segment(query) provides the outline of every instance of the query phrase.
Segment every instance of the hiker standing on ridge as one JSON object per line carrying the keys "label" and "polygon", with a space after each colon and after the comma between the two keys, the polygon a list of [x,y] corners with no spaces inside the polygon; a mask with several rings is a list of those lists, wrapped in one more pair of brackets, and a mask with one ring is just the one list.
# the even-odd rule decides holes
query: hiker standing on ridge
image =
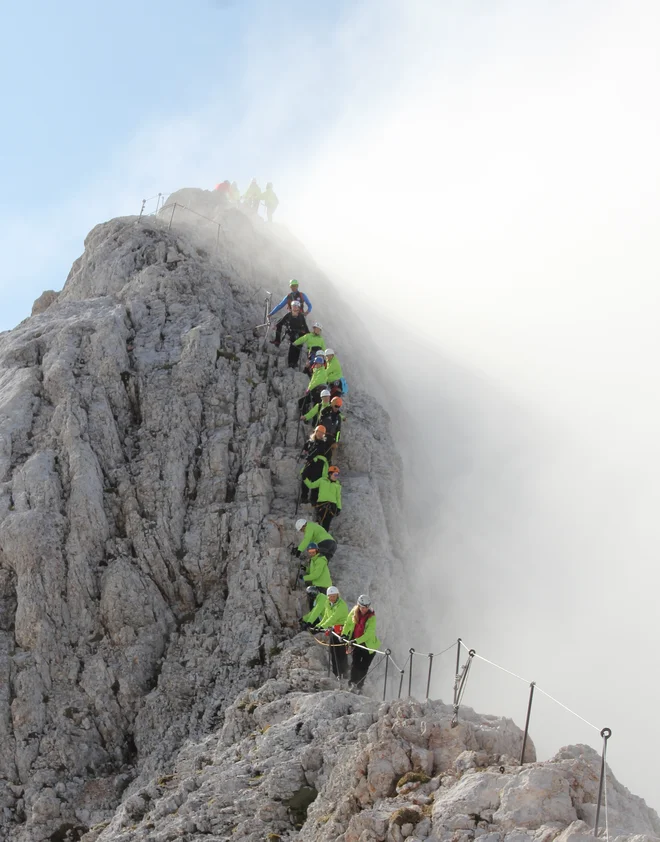
{"label": "hiker standing on ridge", "polygon": [[312,627],[321,619],[325,612],[327,605],[327,598],[326,594],[322,593],[314,586],[307,586],[306,591],[309,603],[310,598],[314,600],[311,610],[300,619],[301,628]]}
{"label": "hiker standing on ridge", "polygon": [[279,201],[274,191],[272,182],[268,182],[265,191],[262,193],[261,198],[265,205],[267,213],[267,222],[272,223],[273,214],[279,205]]}
{"label": "hiker standing on ridge", "polygon": [[308,362],[305,367],[304,371],[311,376],[311,361],[316,355],[318,349],[325,350],[325,340],[321,334],[322,326],[319,322],[315,322],[312,327],[312,332],[299,337],[294,344],[301,346],[304,344],[308,352]]}
{"label": "hiker standing on ridge", "polygon": [[246,209],[255,214],[258,212],[259,207],[261,200],[262,192],[257,182],[256,178],[253,178],[243,197],[243,203]]}
{"label": "hiker standing on ridge", "polygon": [[[328,456],[332,443],[326,436],[326,429],[322,424],[317,426],[303,447],[302,453],[305,457],[305,463],[301,472],[301,486],[300,501],[304,504],[310,502],[309,488],[306,483],[307,480],[317,480],[323,475],[328,466]],[[316,504],[318,492],[314,487],[311,497],[312,506]]]}
{"label": "hiker standing on ridge", "polygon": [[336,677],[340,679],[347,677],[347,658],[345,647],[340,640],[343,627],[348,618],[348,608],[346,602],[341,598],[339,590],[334,586],[327,587],[325,607],[324,611],[316,626],[317,629],[324,629],[331,646],[331,663],[333,672]]}
{"label": "hiker standing on ridge", "polygon": [[338,444],[341,436],[341,427],[344,417],[341,412],[344,400],[340,397],[333,397],[329,405],[322,407],[319,416],[319,423],[326,427],[326,434],[333,444]]}
{"label": "hiker standing on ridge", "polygon": [[[305,574],[301,572],[300,577],[303,582],[313,586],[321,593],[326,593],[327,589],[332,583],[328,567],[328,561],[325,555],[321,553],[316,543],[312,542],[307,546],[307,551],[309,559],[309,565]],[[313,607],[315,599],[308,593],[308,603],[310,612]]]}
{"label": "hiker standing on ridge", "polygon": [[333,537],[322,527],[318,524],[303,518],[299,518],[296,522],[295,527],[297,532],[303,532],[303,537],[301,542],[297,548],[293,547],[292,555],[299,557],[311,542],[316,543],[321,552],[330,560],[336,551],[337,547],[337,543]]}
{"label": "hiker standing on ridge", "polygon": [[371,599],[365,594],[358,596],[357,604],[351,611],[346,622],[343,627],[342,636],[350,640],[346,650],[347,655],[352,653],[352,661],[349,685],[359,693],[363,691],[363,684],[374,656],[382,644],[376,635],[376,616],[371,607]]}
{"label": "hiker standing on ridge", "polygon": [[270,342],[278,348],[281,343],[281,338],[282,330],[286,328],[286,334],[290,341],[287,363],[290,368],[297,368],[301,351],[301,347],[294,343],[300,336],[309,332],[305,318],[301,311],[300,301],[294,300],[291,307],[291,312],[287,312],[283,319],[278,322],[276,330],[276,338]]}
{"label": "hiker standing on ridge", "polygon": [[299,290],[299,282],[295,279],[289,280],[290,292],[286,297],[269,312],[268,319],[285,307],[291,313],[292,303],[297,300],[299,303],[303,314],[308,315],[312,310],[312,305],[307,295]]}
{"label": "hiker standing on ridge", "polygon": [[320,393],[327,388],[327,377],[324,356],[317,355],[312,361],[312,375],[307,389],[304,396],[299,401],[299,412],[306,413],[314,403],[318,402],[320,397]]}
{"label": "hiker standing on ridge", "polygon": [[328,467],[326,462],[321,477],[313,481],[306,478],[303,483],[311,490],[312,494],[316,491],[316,502],[311,502],[315,506],[317,522],[325,529],[329,530],[332,519],[341,513],[341,485],[339,481],[339,468],[335,466]]}
{"label": "hiker standing on ridge", "polygon": [[229,195],[229,201],[233,204],[238,205],[241,197],[240,190],[236,181],[233,181],[230,186]]}
{"label": "hiker standing on ridge", "polygon": [[316,403],[306,414],[301,415],[301,420],[308,422],[312,422],[316,417],[320,420],[320,416],[326,408],[330,409],[330,402],[331,394],[327,388],[320,392],[320,403]]}
{"label": "hiker standing on ridge", "polygon": [[326,365],[327,381],[333,397],[342,395],[344,390],[342,369],[333,349],[328,348],[326,351]]}

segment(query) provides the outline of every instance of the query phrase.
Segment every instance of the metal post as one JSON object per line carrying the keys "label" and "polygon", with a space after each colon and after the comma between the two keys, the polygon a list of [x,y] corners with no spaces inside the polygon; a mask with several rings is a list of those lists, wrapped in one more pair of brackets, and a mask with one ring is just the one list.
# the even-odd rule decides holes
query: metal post
{"label": "metal post", "polygon": [[428,654],[429,661],[429,665],[427,682],[426,693],[426,700],[430,699],[429,698],[430,692],[430,686],[432,669],[433,661],[433,653]]}
{"label": "metal post", "polygon": [[168,226],[168,230],[171,230],[174,215],[177,204],[178,203],[174,203],[172,207],[172,211],[170,219]]}
{"label": "metal post", "polygon": [[164,195],[159,192],[157,196],[157,200],[156,209],[155,213],[157,214],[159,209],[161,197],[162,195]]}
{"label": "metal post", "polygon": [[383,701],[386,701],[387,690],[388,674],[388,670],[391,650],[386,648],[386,652],[385,673],[384,680]]}
{"label": "metal post", "polygon": [[328,649],[328,672],[327,674],[329,678],[331,673],[332,659],[332,647],[331,649],[332,644],[331,644]]}
{"label": "metal post", "polygon": [[401,697],[403,682],[405,671],[405,669],[400,669],[400,678],[398,694],[398,699],[401,699]]}
{"label": "metal post", "polygon": [[411,688],[412,684],[413,660],[415,651],[413,647],[409,649],[410,657],[410,664],[408,686],[408,696],[412,698],[412,692]]}
{"label": "metal post", "polygon": [[219,242],[220,240],[220,227],[218,224],[217,228],[216,245],[216,250],[219,254],[220,248]]}
{"label": "metal post", "polygon": [[456,704],[456,700],[458,691],[458,687],[460,666],[461,649],[462,639],[458,637],[457,644],[457,648],[456,667],[455,671],[454,692],[454,704]]}
{"label": "metal post", "polygon": [[601,764],[599,786],[594,832],[594,836],[598,837],[599,822],[603,791],[605,783],[606,761],[607,742],[613,732],[608,728],[603,728],[600,733],[603,738],[603,746],[601,758]]}
{"label": "metal post", "polygon": [[451,727],[454,728],[458,726],[458,713],[470,668],[474,657],[477,651],[471,648],[468,653],[468,659],[462,668],[458,690],[453,707],[454,712],[451,723]]}
{"label": "metal post", "polygon": [[535,682],[531,682],[525,726],[523,741],[520,759],[520,766],[524,765],[524,759],[526,746],[528,735],[531,712],[534,693],[535,686]]}
{"label": "metal post", "polygon": [[143,214],[146,202],[145,198],[144,200],[143,198],[141,208],[139,215],[139,219],[138,222],[141,219]]}

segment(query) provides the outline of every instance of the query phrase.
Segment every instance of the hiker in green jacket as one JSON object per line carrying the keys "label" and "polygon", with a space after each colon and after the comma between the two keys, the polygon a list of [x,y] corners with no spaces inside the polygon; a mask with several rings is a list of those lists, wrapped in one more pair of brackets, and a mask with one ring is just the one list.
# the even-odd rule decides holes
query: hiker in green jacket
{"label": "hiker in green jacket", "polygon": [[333,349],[328,348],[325,353],[326,355],[326,371],[327,383],[331,390],[332,396],[339,396],[343,393],[342,380],[343,376],[342,369]]}
{"label": "hiker in green jacket", "polygon": [[299,412],[306,413],[314,403],[318,402],[320,397],[320,392],[327,388],[327,378],[325,366],[325,359],[321,356],[317,355],[312,361],[312,373],[309,385],[304,396],[299,401]]}
{"label": "hiker in green jacket", "polygon": [[328,466],[326,462],[321,477],[314,481],[307,479],[303,480],[309,489],[318,489],[315,506],[317,522],[327,531],[333,518],[338,516],[341,510],[341,492],[342,488],[339,479],[340,469],[336,466]]}
{"label": "hiker in green jacket", "polygon": [[300,623],[303,628],[310,626],[315,627],[325,613],[328,602],[327,595],[321,592],[315,586],[309,585],[306,590],[308,601],[311,595],[314,600],[311,610],[301,618]]}
{"label": "hiker in green jacket", "polygon": [[347,674],[347,658],[345,647],[341,642],[341,635],[343,627],[348,618],[348,608],[346,603],[340,596],[339,590],[334,585],[327,588],[326,606],[325,610],[316,627],[324,630],[331,648],[331,663],[333,672],[337,678],[345,678]]}
{"label": "hiker in green jacket", "polygon": [[[319,592],[326,593],[327,588],[332,585],[331,579],[328,567],[328,561],[325,555],[320,552],[317,544],[313,542],[308,545],[307,550],[309,561],[309,566],[306,573],[301,573],[302,581],[317,588]],[[314,601],[308,593],[308,603],[310,611],[313,609]]]}
{"label": "hiker in green jacket", "polygon": [[296,522],[295,527],[298,532],[303,532],[303,538],[298,547],[292,550],[292,554],[299,557],[307,548],[310,543],[315,543],[323,554],[330,560],[337,549],[337,543],[333,537],[319,524],[315,523],[304,518],[299,518]]}
{"label": "hiker in green jacket", "polygon": [[252,213],[257,214],[261,200],[262,192],[257,182],[256,178],[253,178],[243,197],[243,206]]}
{"label": "hiker in green jacket", "polygon": [[331,392],[326,388],[320,392],[320,402],[314,404],[310,410],[305,414],[301,416],[301,420],[308,422],[312,421],[323,412],[326,407],[331,408],[330,400],[331,398]]}
{"label": "hiker in green jacket", "polygon": [[311,333],[307,333],[295,340],[294,344],[297,346],[305,346],[308,353],[308,361],[303,370],[311,377],[311,371],[312,361],[316,355],[317,350],[325,350],[325,340],[321,334],[322,326],[319,322],[314,322]]}
{"label": "hiker in green jacket", "polygon": [[359,596],[356,606],[352,609],[342,630],[342,636],[350,640],[351,644],[346,649],[347,654],[352,654],[352,662],[350,680],[350,686],[359,693],[363,688],[363,684],[374,656],[381,645],[381,641],[376,637],[376,618],[371,606],[371,599],[365,594]]}

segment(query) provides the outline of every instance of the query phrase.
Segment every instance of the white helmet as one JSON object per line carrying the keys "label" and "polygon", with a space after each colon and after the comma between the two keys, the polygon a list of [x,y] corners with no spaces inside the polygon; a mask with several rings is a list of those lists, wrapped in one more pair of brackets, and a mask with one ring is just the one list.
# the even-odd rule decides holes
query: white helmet
{"label": "white helmet", "polygon": [[369,597],[367,595],[363,594],[358,597],[357,603],[358,605],[367,607],[371,605],[371,601]]}
{"label": "white helmet", "polygon": [[316,356],[325,357],[326,355],[326,351],[317,348],[314,352]]}
{"label": "white helmet", "polygon": [[302,531],[306,525],[307,522],[306,519],[301,518],[296,521],[295,525],[295,529],[298,531]]}
{"label": "white helmet", "polygon": [[325,352],[326,357],[327,356],[336,354],[335,353],[334,350],[327,348]]}
{"label": "white helmet", "polygon": [[326,592],[327,596],[334,595],[339,595],[339,591],[337,587],[333,586],[329,586]]}
{"label": "white helmet", "polygon": [[313,324],[313,328],[317,328],[322,329],[322,324],[318,322],[316,322]]}
{"label": "white helmet", "polygon": [[320,396],[321,398],[325,397],[329,397],[332,395],[331,394],[330,390],[326,389],[325,389],[321,391]]}
{"label": "white helmet", "polygon": [[301,302],[297,299],[295,299],[291,301],[291,308],[296,307],[300,308],[301,306]]}

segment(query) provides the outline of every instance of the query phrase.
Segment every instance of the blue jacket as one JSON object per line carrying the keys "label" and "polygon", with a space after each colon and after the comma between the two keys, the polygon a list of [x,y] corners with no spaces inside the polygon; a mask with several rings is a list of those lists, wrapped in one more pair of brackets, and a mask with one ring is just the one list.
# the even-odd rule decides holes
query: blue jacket
{"label": "blue jacket", "polygon": [[[288,294],[281,302],[272,309],[268,315],[269,317],[273,315],[283,308],[287,306],[288,300]],[[300,294],[304,302],[304,304],[307,308],[307,313],[312,312],[312,306],[306,294],[302,292]]]}

